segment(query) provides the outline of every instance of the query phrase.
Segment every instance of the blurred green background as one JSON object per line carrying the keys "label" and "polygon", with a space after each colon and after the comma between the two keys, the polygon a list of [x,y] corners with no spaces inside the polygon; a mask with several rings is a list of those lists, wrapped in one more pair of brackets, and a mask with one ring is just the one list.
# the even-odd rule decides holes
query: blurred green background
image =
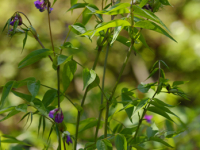
{"label": "blurred green background", "polygon": [[[131,56],[130,60],[124,72],[115,96],[120,95],[122,87],[136,88],[141,82],[147,83],[158,80],[156,75],[145,81],[154,62],[159,59],[164,60],[170,68],[169,70],[163,66],[166,73],[166,77],[172,81],[190,81],[181,87],[188,95],[190,101],[183,100],[181,97],[176,97],[172,95],[160,94],[159,98],[171,104],[179,106],[174,111],[178,114],[188,129],[178,136],[169,141],[177,150],[196,150],[200,149],[200,115],[199,102],[200,96],[200,25],[200,0],[169,0],[172,6],[167,6],[163,8],[156,14],[166,25],[170,30],[172,36],[177,40],[177,44],[164,36],[151,31],[143,30],[142,32],[145,38],[152,51],[148,49],[141,44],[136,45],[139,54]],[[49,86],[56,87],[56,72],[52,69],[52,65],[48,58],[43,59],[36,64],[18,70],[18,63],[30,52],[41,47],[34,38],[28,37],[27,43],[23,52],[21,54],[24,35],[16,35],[11,39],[6,35],[6,31],[0,35],[0,86],[2,86],[11,80],[21,80],[30,77],[34,77],[42,82],[41,83]],[[40,13],[34,6],[34,0],[1,0],[0,11],[0,30],[2,30],[8,18],[12,16],[15,11],[20,11],[26,14],[30,20],[40,36],[40,39],[46,48],[51,48],[47,21],[47,12]],[[23,114],[22,113],[14,117],[0,123],[0,130],[1,134],[7,134],[16,137],[20,140],[24,140],[34,146],[30,150],[41,149],[46,141],[45,139],[48,135],[50,127],[46,128],[44,137],[37,135],[37,130],[39,117],[34,115],[34,121],[31,126],[27,129],[28,125],[25,126],[25,121],[19,122]],[[63,42],[69,30],[67,26],[73,24],[77,17],[82,11],[82,9],[77,9],[72,12],[66,12],[70,7],[70,1],[62,0],[58,0],[51,14],[53,39],[56,50]],[[79,37],[71,32],[68,40],[80,49],[65,49],[63,53],[67,55],[74,55],[74,59],[81,63],[86,67],[91,68],[95,58],[96,52],[96,38],[94,37],[92,42],[86,38]],[[127,48],[116,41],[109,53],[108,64],[106,75],[106,93],[109,94],[113,87],[126,54]],[[88,95],[84,109],[85,109],[82,119],[89,117],[98,118],[98,109],[100,105],[100,92],[98,88],[94,88]],[[83,95],[82,72],[82,68],[78,66],[75,77],[67,91],[67,93],[75,102],[79,103]],[[65,99],[62,104],[62,108],[64,112],[66,125],[72,135],[75,131],[76,113],[76,109]],[[80,143],[93,140],[94,128],[80,134],[81,139]],[[10,93],[6,106],[14,106],[22,103],[24,101]],[[103,68],[103,64],[105,56],[105,50],[102,51],[96,71],[100,78],[102,77]],[[124,111],[116,118],[128,125],[130,124]],[[164,123],[164,118],[154,115],[153,120],[158,126]],[[48,89],[41,86],[38,97],[42,98],[44,94]],[[2,143],[3,148],[17,149],[14,144],[6,144]],[[87,29],[92,29],[95,24],[95,17],[86,26]],[[54,132],[51,140],[54,144],[51,149],[56,148],[56,136]],[[97,5],[101,9],[101,1],[87,0],[87,2],[91,2]],[[19,91],[29,94],[27,88],[23,87]],[[141,98],[145,96],[136,90],[136,94]],[[104,16],[105,20],[109,22],[110,16]],[[130,0],[122,0],[122,2],[130,2]],[[81,17],[77,22],[82,22]],[[0,88],[0,96],[3,88]],[[27,25],[27,21],[23,18],[24,21]],[[156,145],[158,149],[161,145]],[[103,133],[100,129],[100,135]],[[153,95],[150,91],[149,95]]]}

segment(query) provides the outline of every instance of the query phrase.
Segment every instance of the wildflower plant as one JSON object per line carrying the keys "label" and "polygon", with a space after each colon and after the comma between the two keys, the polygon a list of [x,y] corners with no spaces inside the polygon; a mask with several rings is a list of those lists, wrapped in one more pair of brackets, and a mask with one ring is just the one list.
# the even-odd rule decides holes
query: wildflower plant
{"label": "wildflower plant", "polygon": [[[48,0],[37,0],[32,2],[38,10],[43,13],[46,9],[47,14],[51,47],[45,47],[39,39],[39,34],[34,28],[34,23],[23,12],[17,11],[7,21],[3,31],[7,31],[12,38],[18,32],[24,34],[23,47],[24,50],[29,33],[36,40],[42,48],[31,52],[18,64],[18,68],[20,69],[33,64],[47,57],[52,65],[52,71],[55,71],[57,75],[57,87],[50,87],[33,77],[28,78],[20,81],[9,81],[4,85],[0,105],[0,114],[8,112],[8,114],[0,120],[3,121],[12,117],[19,113],[25,113],[21,120],[30,116],[32,123],[33,115],[37,115],[40,117],[38,125],[38,133],[42,125],[45,131],[45,120],[51,121],[51,127],[49,131],[48,144],[44,146],[47,149],[51,147],[50,137],[52,136],[52,132],[56,132],[58,140],[57,146],[57,150],[66,149],[68,145],[72,145],[73,149],[76,150],[78,142],[84,146],[78,150],[110,150],[115,148],[119,150],[145,149],[145,143],[151,141],[160,142],[164,147],[173,148],[173,146],[167,143],[167,140],[183,132],[179,130],[175,131],[172,124],[176,125],[180,119],[170,108],[175,106],[169,105],[157,97],[160,93],[171,94],[182,97],[188,101],[186,94],[178,86],[185,83],[182,81],[174,81],[173,83],[166,78],[164,69],[168,68],[167,64],[162,60],[157,60],[153,66],[147,79],[158,73],[157,82],[145,84],[141,83],[135,88],[130,89],[126,87],[121,89],[121,95],[116,95],[116,91],[123,75],[124,70],[128,63],[132,53],[134,53],[134,57],[138,57],[138,51],[135,47],[140,42],[149,49],[151,49],[143,36],[141,31],[152,30],[159,33],[176,42],[176,41],[170,34],[169,30],[159,17],[156,16],[155,12],[159,11],[161,7],[170,6],[169,0],[132,0],[128,3],[124,3],[119,0],[103,1],[100,9],[93,3],[83,1],[79,3],[75,0],[71,0],[71,8],[66,12],[69,13],[78,9],[84,9],[76,20],[74,24],[68,26],[68,33],[63,43],[59,46],[55,46],[52,37],[50,15],[55,12],[52,7],[60,1],[55,0],[51,2]],[[68,40],[69,32],[73,32],[79,36],[92,40],[97,36],[97,42],[95,51],[96,55],[93,65],[91,69],[77,62],[73,55],[69,56],[63,54],[63,49],[77,49]],[[127,52],[126,56],[122,62],[118,76],[113,88],[106,92],[105,83],[108,55],[116,41],[127,47]],[[97,119],[91,118],[81,119],[85,109],[85,102],[88,92],[94,88],[97,88],[101,94],[99,101],[102,104],[96,108],[100,111],[96,115]],[[82,67],[83,79],[83,89],[84,93],[78,104],[74,102],[66,92],[75,75],[78,65]],[[63,113],[67,108],[62,103],[61,96],[66,98],[77,110],[76,122],[74,124],[76,130],[74,134],[69,131],[64,120],[67,114]],[[173,129],[161,133],[152,118],[154,114],[159,115],[163,117],[170,122],[167,129]],[[4,107],[8,96],[10,92],[25,101],[25,103],[15,106]],[[131,125],[125,125],[119,121],[113,128],[114,116],[123,111],[125,111]],[[95,133],[92,141],[87,141],[79,136],[79,133],[89,129],[94,127]],[[104,68],[102,74],[102,78],[95,72],[100,56],[103,52],[107,53],[104,59]],[[94,28],[86,29],[86,25],[93,15],[96,19],[96,24]],[[37,97],[41,86],[48,88],[42,100]],[[30,94],[24,94],[16,89],[26,85]],[[110,21],[104,22],[104,15],[110,16]],[[135,93],[144,93],[143,98],[137,97]],[[34,108],[36,112],[27,112],[28,107]],[[128,38],[120,34],[123,30],[127,33]],[[150,91],[154,92],[152,96],[144,95]],[[124,106],[121,110],[114,109],[118,106]],[[83,16],[82,22],[79,22],[79,16]],[[177,117],[176,121],[172,120],[172,116]],[[10,136],[3,135],[6,139]],[[20,141],[19,144],[27,144]],[[29,23],[24,25],[25,20]],[[103,132],[98,132],[102,128]],[[135,115],[137,119],[133,119]],[[81,125],[84,121],[84,126]],[[59,47],[59,49],[54,48]]]}

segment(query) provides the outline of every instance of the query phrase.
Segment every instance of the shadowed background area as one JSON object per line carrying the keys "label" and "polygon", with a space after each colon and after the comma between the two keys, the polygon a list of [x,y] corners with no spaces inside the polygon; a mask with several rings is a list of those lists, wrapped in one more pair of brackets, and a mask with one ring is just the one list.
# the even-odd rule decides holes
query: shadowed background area
{"label": "shadowed background area", "polygon": [[[169,6],[164,7],[156,14],[166,25],[170,30],[172,35],[177,41],[177,43],[160,34],[151,31],[143,30],[142,32],[151,50],[139,43],[135,45],[138,52],[136,56],[132,53],[128,64],[121,79],[119,87],[117,89],[116,96],[120,95],[122,87],[136,88],[142,82],[147,83],[157,81],[158,75],[156,74],[148,80],[144,80],[149,76],[150,69],[155,62],[160,59],[166,62],[170,69],[162,66],[166,73],[166,77],[172,81],[189,81],[181,87],[188,96],[190,101],[183,100],[181,97],[176,97],[172,95],[160,94],[159,97],[163,100],[173,105],[179,105],[175,110],[182,120],[187,130],[169,142],[179,150],[200,149],[200,123],[199,125],[200,118],[199,114],[200,94],[200,28],[200,4],[199,0],[168,0],[173,7]],[[7,29],[0,36],[0,86],[11,80],[22,80],[29,77],[34,77],[42,82],[42,84],[57,88],[56,73],[52,68],[52,64],[47,57],[38,62],[22,69],[18,69],[18,63],[30,52],[41,48],[35,39],[29,36],[25,47],[22,54],[24,34],[19,35],[15,35],[12,39],[7,36]],[[48,27],[47,11],[41,13],[34,7],[34,0],[1,0],[0,11],[0,30],[2,30],[8,18],[12,16],[15,11],[20,11],[27,15],[39,35],[39,37],[45,47],[51,49]],[[40,134],[37,139],[38,116],[34,116],[34,121],[31,126],[27,129],[30,121],[25,126],[26,120],[19,122],[23,114],[20,114],[15,117],[0,123],[0,129],[2,134],[8,134],[17,138],[25,141],[34,146],[34,148],[26,148],[32,150],[37,149],[41,149],[46,141]],[[83,9],[77,9],[72,12],[66,12],[70,7],[70,2],[65,0],[58,0],[54,6],[51,15],[51,21],[53,38],[56,51],[59,51],[58,47],[62,44],[69,30],[68,25],[72,25]],[[74,59],[87,68],[91,68],[97,52],[96,47],[96,37],[92,38],[92,42],[86,38],[77,36],[71,31],[68,39],[77,49],[63,49],[64,55],[74,55]],[[106,94],[110,94],[117,78],[128,48],[116,41],[109,53],[108,60],[108,64],[105,82]],[[100,104],[100,92],[98,88],[94,88],[88,95],[84,108],[83,119],[89,117],[97,118]],[[78,66],[75,76],[66,93],[73,99],[73,101],[79,103],[83,95],[82,68]],[[74,134],[77,111],[65,98],[62,103],[62,108],[64,112],[66,125],[71,134]],[[79,142],[92,141],[95,130],[90,129],[80,133],[80,138],[86,140]],[[10,93],[6,105],[14,106],[23,103],[22,100]],[[105,48],[100,56],[100,60],[96,69],[96,73],[102,78],[103,66],[105,55]],[[117,120],[129,124],[125,111],[117,117]],[[87,30],[92,29],[96,23],[94,18],[86,24]],[[163,118],[157,115],[152,118],[159,125],[164,123]],[[41,87],[38,98],[42,98],[44,94],[48,89]],[[92,2],[101,9],[101,1],[89,0],[85,1]],[[17,146],[9,144],[1,144],[5,147],[16,150]],[[48,137],[50,126],[44,131],[44,137]],[[23,87],[19,91],[28,94],[27,88]],[[54,132],[50,141],[56,142],[56,136]],[[140,98],[145,97],[141,92],[135,91]],[[110,21],[110,16],[104,16],[106,21]],[[24,24],[28,23],[23,16]],[[128,0],[123,0],[120,2],[131,2]],[[77,22],[82,22],[81,16]],[[3,88],[0,87],[0,96]],[[125,35],[124,31],[120,34]],[[103,131],[100,130],[100,136]],[[53,145],[52,149],[56,148]],[[3,118],[5,114],[0,117]],[[151,144],[150,146],[146,148],[151,148]],[[153,92],[147,93],[152,94]]]}

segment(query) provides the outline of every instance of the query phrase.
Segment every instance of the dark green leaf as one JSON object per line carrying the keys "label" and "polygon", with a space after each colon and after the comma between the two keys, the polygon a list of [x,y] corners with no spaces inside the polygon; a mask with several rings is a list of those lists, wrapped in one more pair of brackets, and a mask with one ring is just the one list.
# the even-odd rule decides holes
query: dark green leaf
{"label": "dark green leaf", "polygon": [[78,0],[70,0],[71,6],[72,6],[77,3]]}
{"label": "dark green leaf", "polygon": [[87,3],[76,3],[72,6],[71,7],[68,11],[67,9],[67,12],[71,10],[73,10],[79,8],[83,8],[89,4]]}
{"label": "dark green leaf", "polygon": [[163,110],[159,108],[151,106],[152,107],[148,107],[147,110],[162,116],[171,121],[174,122],[168,114]]}
{"label": "dark green leaf", "polygon": [[138,15],[146,18],[156,22],[163,26],[168,32],[170,32],[168,28],[166,26],[155,14],[148,10],[140,8],[139,6],[133,5],[134,13],[134,15]]}
{"label": "dark green leaf", "polygon": [[176,107],[168,104],[167,104],[160,100],[156,98],[153,98],[153,99],[158,105],[168,107]]}
{"label": "dark green leaf", "polygon": [[42,101],[41,101],[38,99],[34,99],[33,102],[33,106],[43,115],[47,116],[47,112],[46,108],[43,104]]}
{"label": "dark green leaf", "polygon": [[134,25],[134,27],[138,27],[147,29],[155,31],[162,34],[166,36],[172,40],[176,42],[177,42],[174,38],[169,35],[166,31],[156,24],[147,20],[143,20],[136,22]]}
{"label": "dark green leaf", "polygon": [[39,136],[40,127],[41,129],[42,119],[43,117],[41,115],[39,119],[38,130],[38,134]]}
{"label": "dark green leaf", "polygon": [[31,102],[31,97],[33,96],[25,94],[17,92],[12,90],[12,93],[17,96],[21,98],[27,102],[31,103],[29,102]]}
{"label": "dark green leaf", "polygon": [[51,104],[56,97],[57,95],[57,90],[55,90],[51,89],[47,91],[44,96],[42,102],[44,105],[46,107]]}
{"label": "dark green leaf", "polygon": [[33,77],[30,77],[23,80],[19,81],[18,82],[17,80],[13,86],[13,88],[19,88],[19,87],[27,85],[28,82],[34,82],[37,80]]}
{"label": "dark green leaf", "polygon": [[142,0],[139,5],[140,8],[141,6],[141,8],[146,5],[149,0]]}
{"label": "dark green leaf", "polygon": [[21,104],[17,106],[14,108],[18,111],[25,112],[26,114],[27,110],[27,106],[28,108],[27,104]]}
{"label": "dark green leaf", "polygon": [[95,80],[96,76],[96,74],[94,70],[90,70],[90,72],[88,68],[85,68],[83,71],[83,81],[84,87],[83,85],[83,90]]}
{"label": "dark green leaf", "polygon": [[72,54],[71,56],[59,55],[57,58],[57,66],[72,60],[73,58]]}
{"label": "dark green leaf", "polygon": [[174,87],[178,87],[176,86],[187,83],[189,81],[174,81],[172,86]]}
{"label": "dark green leaf", "polygon": [[10,106],[6,108],[0,110],[0,115],[4,113],[12,110],[15,109],[15,106]]}
{"label": "dark green leaf", "polygon": [[1,95],[0,109],[2,109],[6,100],[7,97],[12,88],[15,83],[15,81],[11,81],[7,82],[3,88],[2,97]]}
{"label": "dark green leaf", "polygon": [[64,89],[63,91],[65,92],[69,86],[71,82],[72,81],[77,68],[77,63],[74,61],[69,61],[66,63],[65,64],[63,68],[62,77],[62,81]]}
{"label": "dark green leaf", "polygon": [[106,145],[103,140],[98,140],[96,144],[97,150],[108,150]]}
{"label": "dark green leaf", "polygon": [[46,125],[46,123],[44,115],[42,118],[43,118],[43,136],[45,131]]}
{"label": "dark green leaf", "polygon": [[160,61],[157,60],[153,65],[151,71],[152,72],[155,68],[155,67],[158,63]]}
{"label": "dark green leaf", "polygon": [[137,88],[138,88],[139,91],[143,93],[147,93],[151,87],[152,86],[156,85],[154,84],[156,83],[143,84],[144,83],[140,84],[139,84]]}
{"label": "dark green leaf", "polygon": [[31,148],[31,145],[24,142],[16,139],[16,138],[9,135],[4,135],[6,134],[2,135],[1,136],[7,139],[1,140],[2,143],[16,143],[22,145],[30,146]]}
{"label": "dark green leaf", "polygon": [[149,99],[148,98],[144,98],[146,99],[141,100],[136,107],[135,111],[133,112],[132,116],[137,113],[140,109],[144,108],[148,102]]}
{"label": "dark green leaf", "polygon": [[168,65],[162,60],[158,60],[162,63],[169,69]]}
{"label": "dark green leaf", "polygon": [[167,1],[169,0],[159,0],[161,4],[162,3],[164,5],[169,5],[171,4]]}
{"label": "dark green leaf", "polygon": [[115,137],[115,143],[117,150],[127,150],[127,142],[125,137],[123,137],[125,136],[121,134],[117,134]]}
{"label": "dark green leaf", "polygon": [[86,25],[92,16],[93,15],[89,9],[85,9],[83,12],[82,17],[82,21],[83,25]]}
{"label": "dark green leaf", "polygon": [[173,147],[166,142],[161,139],[161,138],[156,137],[152,137],[151,136],[150,141],[154,141],[164,144],[165,146],[173,148]]}
{"label": "dark green leaf", "polygon": [[160,68],[155,68],[150,74],[146,80],[153,76],[159,69]]}
{"label": "dark green leaf", "polygon": [[87,123],[84,127],[79,130],[79,133],[84,131],[88,129],[96,126],[98,121],[96,119],[93,121],[91,121]]}
{"label": "dark green leaf", "polygon": [[53,51],[48,49],[38,49],[40,50],[36,50],[30,53],[19,63],[18,68],[22,68],[24,67],[32,64],[49,55],[53,53]]}
{"label": "dark green leaf", "polygon": [[9,24],[7,23],[11,21],[11,19],[10,17],[4,26],[2,32],[3,34],[3,32],[7,26]]}
{"label": "dark green leaf", "polygon": [[96,77],[94,81],[92,82],[88,88],[88,92],[89,91],[93,88],[97,86],[99,86],[100,80],[98,76],[96,74]]}
{"label": "dark green leaf", "polygon": [[21,111],[18,111],[14,109],[10,112],[9,112],[7,116],[0,120],[0,122],[1,122],[15,115]]}
{"label": "dark green leaf", "polygon": [[148,138],[150,138],[154,136],[158,131],[159,130],[153,130],[152,127],[147,127],[146,133]]}
{"label": "dark green leaf", "polygon": [[25,31],[25,36],[23,40],[23,45],[22,52],[20,53],[22,53],[26,43],[28,34],[28,31]]}
{"label": "dark green leaf", "polygon": [[125,128],[119,133],[126,135],[132,135],[134,131],[135,132],[137,128],[137,126],[134,127],[130,128]]}
{"label": "dark green leaf", "polygon": [[40,86],[40,81],[39,80],[36,82],[29,81],[27,84],[28,89],[32,96],[31,101],[34,100],[35,96],[38,94]]}

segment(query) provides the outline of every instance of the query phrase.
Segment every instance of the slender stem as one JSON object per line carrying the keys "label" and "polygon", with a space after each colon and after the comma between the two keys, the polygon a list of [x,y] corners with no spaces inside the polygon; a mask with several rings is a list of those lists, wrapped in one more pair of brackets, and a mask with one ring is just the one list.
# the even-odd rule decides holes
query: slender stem
{"label": "slender stem", "polygon": [[[130,143],[135,139],[136,139],[137,135],[138,135],[139,129],[142,123],[144,117],[146,113],[148,108],[150,105],[150,103],[156,95],[158,91],[158,86],[154,94],[150,100],[147,106],[145,107],[141,117],[139,120],[139,121],[135,134],[131,140]],[[160,71],[161,70],[160,61],[159,62],[159,70],[158,81],[158,85],[159,85]]]}
{"label": "slender stem", "polygon": [[19,13],[23,14],[26,18],[31,26],[32,26],[32,25],[29,19],[28,18],[23,12],[17,11]]}
{"label": "slender stem", "polygon": [[50,2],[48,0],[48,7],[47,11],[48,15],[48,22],[49,28],[50,36],[52,47],[54,54],[55,57],[55,52],[54,47],[52,34],[51,27],[50,18],[50,14],[49,10],[50,6]]}
{"label": "slender stem", "polygon": [[[39,39],[36,32],[36,35],[31,31],[31,32],[34,37],[38,42],[42,48],[45,48],[41,41]],[[49,54],[48,56],[53,63],[53,60]],[[23,24],[27,29],[28,27],[29,26],[25,26],[27,25],[23,23]]]}
{"label": "slender stem", "polygon": [[[107,137],[108,120],[109,107],[109,103],[111,102],[114,95],[116,89],[118,85],[124,70],[127,64],[129,58],[132,51],[135,40],[131,37],[131,46],[130,46],[126,57],[123,64],[121,69],[117,80],[111,94],[109,98],[109,101],[107,101],[106,110],[105,123],[104,138]],[[133,3],[133,0],[132,1],[132,3],[130,7],[132,7],[130,8],[131,10],[131,34],[132,32],[134,27],[134,23],[133,16],[134,18],[133,10],[133,6],[132,8]]]}
{"label": "slender stem", "polygon": [[[107,47],[105,59],[104,64],[104,69],[103,74],[102,85],[101,100],[101,106],[103,104],[104,92],[105,75],[106,71],[107,63],[108,54],[110,46],[108,43]],[[100,109],[98,120],[98,121],[95,134],[95,144],[97,142],[97,138],[100,125],[102,113],[103,109]]]}
{"label": "slender stem", "polygon": [[[74,150],[76,150],[77,144],[78,133],[80,120],[81,112],[82,111],[78,111],[77,119],[76,128],[75,136],[74,145]],[[93,65],[92,69],[95,70],[97,63],[99,59],[100,53],[102,49],[102,47],[98,49],[98,52],[96,56],[95,61]],[[90,84],[86,89],[84,95],[82,99],[81,106],[82,107],[83,107],[85,100],[86,97],[89,89]]]}
{"label": "slender stem", "polygon": [[64,150],[66,150],[66,147],[64,139],[63,142]]}
{"label": "slender stem", "polygon": [[[72,29],[72,27],[71,27],[68,32],[64,41],[63,44],[67,41],[69,35]],[[80,12],[80,14],[77,18],[73,24],[75,24],[78,20],[86,8],[84,9],[83,10],[81,14]],[[62,54],[62,48],[60,51],[60,54]]]}
{"label": "slender stem", "polygon": [[60,66],[58,66],[57,69],[57,83],[58,91],[57,89],[58,97],[58,108],[60,108]]}

